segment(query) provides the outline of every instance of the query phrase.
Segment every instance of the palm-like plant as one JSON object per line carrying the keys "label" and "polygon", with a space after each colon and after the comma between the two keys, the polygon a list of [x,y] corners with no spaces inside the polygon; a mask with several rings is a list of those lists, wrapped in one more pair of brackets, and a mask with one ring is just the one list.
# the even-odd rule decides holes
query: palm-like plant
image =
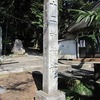
{"label": "palm-like plant", "polygon": [[91,39],[92,40],[91,44],[93,47],[93,43],[95,47],[100,44],[98,41],[98,39],[100,36],[99,34],[98,36],[98,32],[100,35],[100,30],[99,32],[100,28],[100,8],[98,7],[89,11],[77,10],[74,9],[70,10],[75,12],[77,16],[76,15],[77,18],[74,25],[70,27],[68,31],[74,33],[72,32],[81,33],[83,34],[80,34],[80,37],[84,37],[84,36],[88,38],[90,40]]}
{"label": "palm-like plant", "polygon": [[85,20],[83,21],[89,23],[87,25],[89,26],[94,25],[92,26],[96,26],[96,28],[100,28],[100,8],[98,8],[92,11],[88,11],[76,10],[74,11],[78,12],[78,17],[76,23],[81,22],[79,21]]}

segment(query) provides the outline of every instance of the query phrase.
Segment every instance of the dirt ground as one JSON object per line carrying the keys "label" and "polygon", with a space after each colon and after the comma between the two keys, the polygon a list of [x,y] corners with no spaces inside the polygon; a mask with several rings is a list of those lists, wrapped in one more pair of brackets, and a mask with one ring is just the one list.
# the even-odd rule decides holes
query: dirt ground
{"label": "dirt ground", "polygon": [[100,62],[100,58],[78,58],[80,59],[75,59],[72,61],[76,61],[87,62]]}
{"label": "dirt ground", "polygon": [[[37,88],[35,81],[36,80],[32,77],[32,73],[30,72],[25,72],[21,73],[15,73],[4,76],[0,76],[0,86],[5,87],[7,91],[7,93],[0,94],[0,100],[34,100],[35,95]],[[90,62],[95,61],[100,62],[100,58],[85,58],[81,59],[77,59],[73,61],[77,61],[88,62],[86,61]],[[40,79],[40,76],[39,77]]]}
{"label": "dirt ground", "polygon": [[34,97],[37,89],[33,78],[31,73],[29,72],[22,72],[24,73],[19,73],[15,74],[17,73],[13,74],[9,74],[9,75],[4,77],[0,77],[0,86],[2,86],[6,88],[7,89],[7,93],[1,94],[0,95],[0,100],[34,100]]}

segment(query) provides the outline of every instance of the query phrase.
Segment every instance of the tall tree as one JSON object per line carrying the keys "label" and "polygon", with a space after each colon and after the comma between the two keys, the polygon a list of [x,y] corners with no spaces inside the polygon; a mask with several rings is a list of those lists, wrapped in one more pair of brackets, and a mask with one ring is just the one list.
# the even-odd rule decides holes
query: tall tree
{"label": "tall tree", "polygon": [[[25,0],[6,0],[8,1],[4,0],[1,0],[0,3],[0,23],[3,29],[3,41],[4,39],[3,43],[4,45],[3,44],[4,50],[2,51],[8,51],[7,49],[10,49],[9,52],[10,50],[11,52],[11,48],[8,47],[11,47],[7,45],[12,44],[11,46],[12,46],[15,39],[16,38],[18,38],[22,40],[25,45],[23,46],[28,47],[31,42],[33,39],[38,41],[39,39],[41,42],[42,38],[42,35],[43,31],[42,33],[43,20],[42,22],[43,16],[43,0],[27,0],[29,1]],[[39,42],[38,43],[39,45]]]}

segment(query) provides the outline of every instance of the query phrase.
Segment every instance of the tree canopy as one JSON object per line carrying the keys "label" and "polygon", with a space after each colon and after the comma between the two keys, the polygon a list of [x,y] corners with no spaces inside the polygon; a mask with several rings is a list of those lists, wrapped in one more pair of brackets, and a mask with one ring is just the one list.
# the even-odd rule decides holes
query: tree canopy
{"label": "tree canopy", "polygon": [[[18,38],[22,40],[25,48],[31,44],[34,42],[32,41],[36,42],[41,38],[40,42],[41,40],[42,42],[42,35],[43,31],[42,33],[43,27],[43,0],[27,0],[29,1],[25,0],[6,0],[8,1],[4,0],[1,0],[0,3],[0,25],[2,26],[3,32],[3,45],[4,45],[3,49],[5,49],[2,51],[11,51],[12,46],[15,39]],[[7,48],[7,47],[10,43],[11,48]],[[42,48],[40,43],[38,41],[38,43],[40,47],[41,48]],[[6,49],[10,49],[11,50],[6,50]]]}
{"label": "tree canopy", "polygon": [[[6,54],[6,51],[10,53],[15,39],[18,38],[22,40],[23,42],[24,47],[27,48],[30,46],[35,46],[33,45],[38,44],[38,49],[39,47],[42,52],[43,30],[43,4],[44,0],[20,0],[0,0],[0,24],[2,28],[3,32],[3,50]],[[70,25],[76,21],[77,19],[78,14],[74,12],[69,11],[69,9],[76,9],[85,11],[93,5],[97,0],[62,0],[58,0],[59,2],[59,39],[64,38],[68,29]]]}

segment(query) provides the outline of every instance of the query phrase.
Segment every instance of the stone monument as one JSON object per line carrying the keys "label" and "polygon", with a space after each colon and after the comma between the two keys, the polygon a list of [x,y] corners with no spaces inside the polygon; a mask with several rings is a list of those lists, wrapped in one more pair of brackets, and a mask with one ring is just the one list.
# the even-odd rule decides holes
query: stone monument
{"label": "stone monument", "polygon": [[43,77],[43,91],[37,91],[36,96],[36,100],[65,100],[65,94],[62,92],[58,90],[58,72],[57,74],[58,68],[58,0],[44,0],[44,29],[43,36],[44,34],[43,39],[43,54],[44,64],[43,68],[44,66]]}
{"label": "stone monument", "polygon": [[22,41],[18,39],[16,39],[13,47],[12,52],[17,55],[21,55],[25,54],[25,49],[23,47]]}

